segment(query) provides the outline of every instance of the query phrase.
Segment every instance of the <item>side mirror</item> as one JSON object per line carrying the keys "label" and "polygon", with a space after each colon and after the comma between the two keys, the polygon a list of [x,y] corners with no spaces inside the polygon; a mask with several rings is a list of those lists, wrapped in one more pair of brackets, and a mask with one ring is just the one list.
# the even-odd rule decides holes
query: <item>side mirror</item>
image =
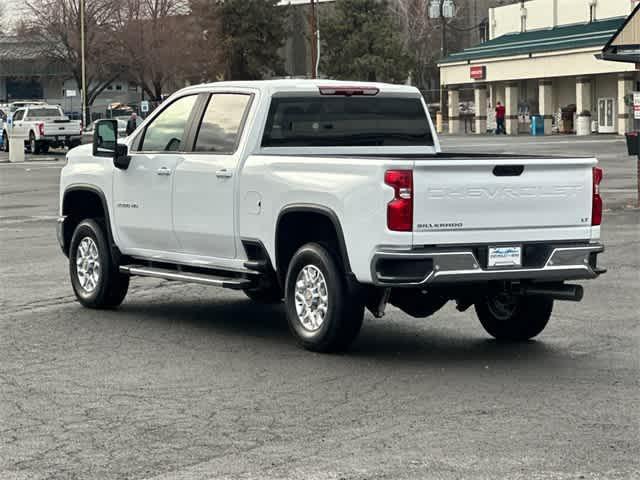
{"label": "side mirror", "polygon": [[100,120],[95,123],[93,139],[93,155],[99,157],[115,158],[117,141],[117,121],[113,120]]}
{"label": "side mirror", "polygon": [[124,170],[128,168],[131,159],[128,153],[127,145],[117,144],[117,120],[100,120],[95,123],[93,142],[93,156],[112,158],[115,167]]}

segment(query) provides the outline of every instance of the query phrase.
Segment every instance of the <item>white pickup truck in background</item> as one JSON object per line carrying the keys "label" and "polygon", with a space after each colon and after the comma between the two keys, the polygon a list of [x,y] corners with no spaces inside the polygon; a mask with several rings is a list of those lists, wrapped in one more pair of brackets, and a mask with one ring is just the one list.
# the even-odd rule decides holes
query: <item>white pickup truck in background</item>
{"label": "white pickup truck in background", "polygon": [[59,106],[42,104],[43,105],[30,105],[16,110],[5,124],[2,131],[3,143],[6,152],[9,148],[8,139],[13,135],[19,135],[25,138],[26,145],[33,154],[48,153],[49,148],[59,148],[65,146],[70,149],[81,144],[81,122],[77,120],[71,120],[67,117]]}
{"label": "white pickup truck in background", "polygon": [[149,276],[243,290],[250,298],[265,302],[284,302],[291,332],[304,347],[318,352],[345,349],[356,337],[362,325],[364,307],[381,317],[388,302],[414,317],[428,317],[452,300],[462,312],[473,305],[484,328],[495,338],[519,341],[534,337],[546,327],[555,300],[581,300],[583,287],[565,282],[595,278],[605,271],[597,266],[602,208],[599,185],[602,175],[595,158],[576,158],[442,153],[422,96],[416,88],[400,85],[299,80],[277,80],[257,82],[226,82],[187,87],[170,97],[121,144],[117,138],[116,121],[98,121],[93,144],[71,150],[61,176],[58,239],[69,260],[71,282],[78,301],[91,309],[115,307],[124,300],[131,276]]}

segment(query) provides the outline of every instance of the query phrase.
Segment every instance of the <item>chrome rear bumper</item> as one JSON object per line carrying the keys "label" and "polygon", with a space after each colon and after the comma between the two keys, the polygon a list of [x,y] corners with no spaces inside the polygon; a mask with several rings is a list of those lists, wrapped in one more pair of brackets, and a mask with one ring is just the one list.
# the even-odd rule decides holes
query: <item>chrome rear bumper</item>
{"label": "chrome rear bumper", "polygon": [[[494,280],[520,280],[557,281],[595,278],[606,270],[596,267],[596,255],[604,251],[603,244],[587,244],[555,246],[551,244],[544,246],[548,251],[535,266],[527,265],[517,268],[486,268],[478,259],[478,247],[438,248],[419,250],[405,250],[381,249],[375,252],[371,263],[372,277],[377,286],[415,286],[436,284],[480,282]],[[408,267],[403,270],[402,263]]]}

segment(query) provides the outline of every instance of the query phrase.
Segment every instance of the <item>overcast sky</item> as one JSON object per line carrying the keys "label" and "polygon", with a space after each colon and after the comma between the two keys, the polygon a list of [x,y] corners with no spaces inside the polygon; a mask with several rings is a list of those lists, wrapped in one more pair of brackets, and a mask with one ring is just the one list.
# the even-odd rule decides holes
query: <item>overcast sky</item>
{"label": "overcast sky", "polygon": [[6,18],[10,20],[12,23],[22,17],[25,13],[25,5],[24,0],[0,0],[0,4],[2,5]]}

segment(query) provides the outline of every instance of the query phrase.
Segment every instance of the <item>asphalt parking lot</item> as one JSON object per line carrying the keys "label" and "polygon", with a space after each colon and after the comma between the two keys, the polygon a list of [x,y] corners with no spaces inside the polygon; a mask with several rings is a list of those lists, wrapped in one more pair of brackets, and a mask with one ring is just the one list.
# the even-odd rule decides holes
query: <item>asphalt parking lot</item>
{"label": "asphalt parking lot", "polygon": [[460,314],[450,305],[427,320],[412,319],[392,307],[382,320],[367,314],[361,336],[347,355],[321,355],[302,351],[292,343],[282,307],[253,304],[240,293],[161,280],[136,279],[121,309],[101,312],[84,309],[75,302],[67,276],[67,263],[56,242],[54,228],[58,202],[58,176],[65,159],[62,153],[0,167],[0,479],[124,479],[173,480],[225,478],[348,479],[640,479],[640,307],[640,210],[635,209],[635,159],[626,156],[625,140],[615,137],[496,138],[484,137],[443,137],[445,150],[599,156],[606,175],[601,188],[606,205],[603,235],[607,248],[600,261],[610,272],[595,281],[585,283],[585,300],[580,303],[557,302],[551,322],[537,340],[521,345],[497,343],[488,337],[471,311]]}

